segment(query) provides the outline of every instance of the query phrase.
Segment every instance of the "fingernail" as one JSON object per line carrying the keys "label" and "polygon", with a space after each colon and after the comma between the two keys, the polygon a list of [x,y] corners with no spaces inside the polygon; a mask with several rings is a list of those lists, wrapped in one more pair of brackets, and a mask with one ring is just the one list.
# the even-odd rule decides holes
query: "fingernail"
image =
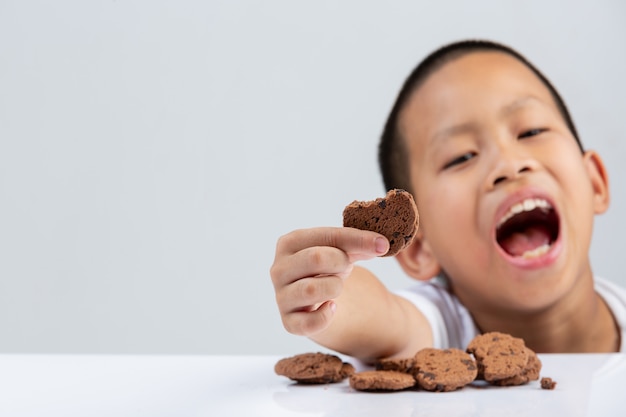
{"label": "fingernail", "polygon": [[388,250],[388,243],[386,239],[381,237],[377,237],[375,240],[375,249],[377,253],[382,254],[386,253]]}

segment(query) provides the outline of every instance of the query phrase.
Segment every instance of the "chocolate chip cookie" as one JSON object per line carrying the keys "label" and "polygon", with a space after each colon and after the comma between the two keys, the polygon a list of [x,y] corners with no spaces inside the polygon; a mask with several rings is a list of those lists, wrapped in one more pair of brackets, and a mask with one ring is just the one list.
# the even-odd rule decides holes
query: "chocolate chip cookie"
{"label": "chocolate chip cookie", "polygon": [[419,216],[413,197],[409,192],[398,189],[393,189],[388,192],[385,197],[370,201],[355,201],[346,206],[343,212],[343,226],[373,231],[386,236],[390,245],[388,252],[381,256],[393,256],[409,245],[415,237],[419,224]]}
{"label": "chocolate chip cookie", "polygon": [[396,371],[378,370],[374,370],[370,371],[365,371],[352,374],[349,379],[349,384],[353,389],[361,391],[398,391],[414,387],[416,383],[414,378],[411,374]]}
{"label": "chocolate chip cookie", "polygon": [[461,388],[475,380],[478,371],[476,363],[472,357],[467,353],[459,349],[446,349],[424,348],[417,353],[415,357],[415,364],[413,370],[414,376],[421,388],[429,391],[446,392],[455,390]]}
{"label": "chocolate chip cookie", "polygon": [[541,367],[541,362],[533,351],[525,346],[523,339],[514,337],[508,334],[497,332],[490,332],[475,337],[468,346],[466,351],[474,355],[478,368],[478,378],[483,379],[495,385],[519,385],[538,378]]}
{"label": "chocolate chip cookie", "polygon": [[319,353],[305,353],[282,359],[277,362],[274,369],[276,374],[287,377],[302,384],[320,384],[340,382],[354,373],[355,369],[351,364],[344,362],[336,355]]}

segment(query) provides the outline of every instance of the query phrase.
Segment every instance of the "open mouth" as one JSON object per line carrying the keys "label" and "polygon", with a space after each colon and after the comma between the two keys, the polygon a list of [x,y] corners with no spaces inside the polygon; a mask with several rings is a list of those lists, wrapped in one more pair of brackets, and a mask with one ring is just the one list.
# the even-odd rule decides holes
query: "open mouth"
{"label": "open mouth", "polygon": [[512,257],[529,259],[539,257],[548,252],[553,243],[557,240],[559,233],[559,219],[557,213],[548,201],[540,198],[528,198],[510,207],[499,222],[496,232],[496,240],[501,248]]}

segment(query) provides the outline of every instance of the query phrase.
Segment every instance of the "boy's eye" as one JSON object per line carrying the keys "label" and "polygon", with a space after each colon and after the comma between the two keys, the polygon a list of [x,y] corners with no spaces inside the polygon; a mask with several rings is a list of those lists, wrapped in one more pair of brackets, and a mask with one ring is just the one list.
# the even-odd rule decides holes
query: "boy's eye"
{"label": "boy's eye", "polygon": [[455,158],[446,164],[443,168],[444,170],[452,167],[458,165],[462,164],[473,158],[477,154],[474,152],[468,152],[466,153],[461,155]]}
{"label": "boy's eye", "polygon": [[537,128],[535,129],[533,129],[527,130],[521,133],[518,137],[520,139],[527,138],[538,135],[539,134],[545,131],[547,129]]}

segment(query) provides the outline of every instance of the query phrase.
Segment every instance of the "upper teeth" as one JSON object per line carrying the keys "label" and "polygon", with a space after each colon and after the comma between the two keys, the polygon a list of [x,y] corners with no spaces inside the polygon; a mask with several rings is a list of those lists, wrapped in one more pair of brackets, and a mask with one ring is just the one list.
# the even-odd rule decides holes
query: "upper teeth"
{"label": "upper teeth", "polygon": [[547,210],[551,208],[551,206],[546,200],[538,198],[529,198],[522,201],[511,206],[507,212],[503,216],[498,223],[498,227],[505,223],[508,220],[515,215],[525,211],[531,211],[535,209],[535,208],[539,208]]}

